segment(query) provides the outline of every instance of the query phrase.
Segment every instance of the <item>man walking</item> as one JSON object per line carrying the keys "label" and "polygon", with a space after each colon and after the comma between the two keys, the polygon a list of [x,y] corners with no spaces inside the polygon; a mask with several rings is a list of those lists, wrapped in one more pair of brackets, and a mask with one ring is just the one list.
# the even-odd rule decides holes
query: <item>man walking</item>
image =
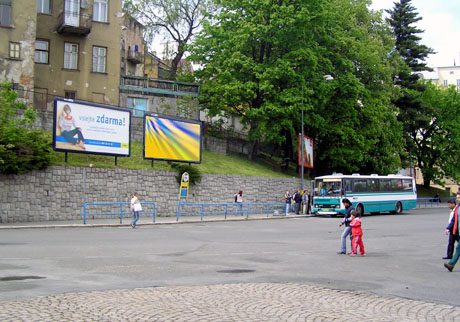
{"label": "man walking", "polygon": [[451,211],[450,214],[448,222],[449,224],[447,228],[446,229],[445,234],[449,236],[447,251],[447,256],[442,258],[445,259],[452,259],[454,249],[455,241],[459,242],[459,235],[458,228],[455,234],[453,232],[453,224],[451,228],[449,228],[452,219],[456,211],[458,212],[458,206],[456,206],[456,200],[453,198],[449,198],[448,202],[448,206]]}
{"label": "man walking", "polygon": [[[459,217],[460,195],[460,191],[458,192],[457,193],[457,202],[459,205],[455,208],[453,216],[449,224],[446,229],[446,233],[450,233],[451,232],[455,237],[456,233],[458,235],[460,227],[459,226],[460,222]],[[448,263],[444,263],[444,265],[451,273],[455,266],[460,256],[460,243],[457,243],[457,246],[454,254],[452,258]]]}

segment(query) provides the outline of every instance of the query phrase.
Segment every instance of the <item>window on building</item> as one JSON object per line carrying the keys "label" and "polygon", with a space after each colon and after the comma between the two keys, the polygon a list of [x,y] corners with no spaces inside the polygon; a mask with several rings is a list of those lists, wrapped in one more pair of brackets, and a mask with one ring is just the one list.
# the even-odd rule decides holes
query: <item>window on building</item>
{"label": "window on building", "polygon": [[448,85],[448,81],[446,80],[444,80],[443,83],[444,86],[447,86]]}
{"label": "window on building", "polygon": [[65,91],[65,98],[67,99],[71,99],[75,100],[76,98],[76,92],[74,91]]}
{"label": "window on building", "polygon": [[36,40],[35,43],[35,60],[34,58],[35,63],[48,64],[49,62],[49,41],[41,40]]}
{"label": "window on building", "polygon": [[9,58],[16,59],[20,59],[20,43],[14,42],[9,42]]}
{"label": "window on building", "polygon": [[104,73],[106,72],[106,57],[107,49],[103,47],[98,47],[94,46],[93,49],[93,65],[92,70],[93,72]]}
{"label": "window on building", "polygon": [[457,79],[456,82],[457,86],[460,86],[460,79]]}
{"label": "window on building", "polygon": [[11,0],[0,0],[0,25],[3,26],[8,26],[10,25],[11,11]]}
{"label": "window on building", "polygon": [[127,107],[133,110],[134,112],[134,116],[144,116],[144,115],[147,110],[147,99],[142,98],[128,97],[127,103]]}
{"label": "window on building", "polygon": [[69,69],[77,69],[78,65],[78,44],[66,43],[63,45],[65,46],[64,51],[64,68]]}
{"label": "window on building", "polygon": [[107,22],[107,11],[108,7],[107,4],[107,0],[95,0],[94,2],[93,15],[93,19],[94,21],[103,22]]}
{"label": "window on building", "polygon": [[50,0],[37,0],[37,13],[51,14],[50,5]]}

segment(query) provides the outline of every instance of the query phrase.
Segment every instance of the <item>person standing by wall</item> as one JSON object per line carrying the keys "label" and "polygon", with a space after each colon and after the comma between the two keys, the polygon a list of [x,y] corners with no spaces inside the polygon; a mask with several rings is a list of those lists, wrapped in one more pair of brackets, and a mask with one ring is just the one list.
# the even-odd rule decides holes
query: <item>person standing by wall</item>
{"label": "person standing by wall", "polygon": [[[445,259],[452,259],[454,248],[455,241],[459,242],[459,235],[458,228],[455,234],[453,232],[453,224],[451,228],[449,228],[450,224],[455,213],[456,211],[458,214],[460,204],[459,202],[459,206],[456,206],[456,200],[453,198],[449,198],[447,203],[450,210],[451,210],[449,218],[449,224],[447,228],[446,229],[445,234],[449,236],[447,251],[447,256],[442,258]],[[460,199],[460,195],[457,195],[457,199]]]}
{"label": "person standing by wall", "polygon": [[307,190],[304,194],[305,195],[306,193],[306,201],[304,205],[304,209],[303,213],[306,214],[310,214],[311,210],[311,196],[310,191]]}
{"label": "person standing by wall", "polygon": [[300,210],[301,202],[302,198],[301,193],[300,191],[296,191],[295,196],[294,194],[295,208],[295,214],[299,214]]}
{"label": "person standing by wall", "polygon": [[136,224],[139,219],[139,214],[142,210],[142,208],[139,200],[137,196],[138,196],[138,192],[134,192],[131,201],[131,210],[133,213],[133,217],[131,226],[134,228],[136,227]]}
{"label": "person standing by wall", "polygon": [[234,195],[236,206],[235,213],[237,217],[238,213],[242,214],[240,215],[243,216],[243,211],[242,207],[243,199],[243,195],[242,197],[243,191],[241,190],[236,194]]}
{"label": "person standing by wall", "polygon": [[341,201],[344,205],[346,210],[343,221],[339,224],[339,228],[340,227],[345,224],[345,228],[341,236],[341,251],[337,253],[339,254],[346,254],[346,239],[349,234],[351,242],[352,240],[350,223],[351,221],[351,213],[354,209],[349,199],[345,198]]}
{"label": "person standing by wall", "polygon": [[309,191],[305,190],[304,189],[302,196],[302,214],[304,215],[306,214],[307,206],[307,200],[308,202],[307,193]]}
{"label": "person standing by wall", "polygon": [[287,190],[284,196],[285,201],[286,205],[285,210],[285,215],[288,216],[289,214],[290,207],[291,205],[291,201],[292,197],[289,190]]}

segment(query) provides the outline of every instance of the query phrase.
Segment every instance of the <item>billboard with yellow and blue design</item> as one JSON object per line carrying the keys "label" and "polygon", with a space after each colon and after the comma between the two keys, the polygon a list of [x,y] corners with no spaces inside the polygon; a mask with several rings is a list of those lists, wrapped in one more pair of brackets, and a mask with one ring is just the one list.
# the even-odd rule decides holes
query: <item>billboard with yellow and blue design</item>
{"label": "billboard with yellow and blue design", "polygon": [[152,159],[192,163],[201,163],[202,122],[194,121],[146,114],[144,118],[144,159]]}

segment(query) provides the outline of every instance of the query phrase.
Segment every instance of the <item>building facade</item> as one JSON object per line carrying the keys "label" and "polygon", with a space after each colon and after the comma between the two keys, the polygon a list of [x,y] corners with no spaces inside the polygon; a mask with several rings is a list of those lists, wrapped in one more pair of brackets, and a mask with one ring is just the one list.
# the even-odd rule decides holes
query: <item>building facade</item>
{"label": "building facade", "polygon": [[448,86],[455,85],[460,92],[460,66],[448,66],[444,67],[435,67],[433,71],[428,73],[424,73],[420,76],[426,80],[430,80],[438,85],[444,86]]}
{"label": "building facade", "polygon": [[0,0],[0,81],[11,81],[38,111],[52,112],[54,97],[61,97],[128,108],[134,112],[134,116],[141,117],[147,112],[195,119],[199,120],[198,105],[199,85],[168,80],[169,68],[165,62],[147,51],[143,35],[143,25],[122,12],[122,0]]}
{"label": "building facade", "polygon": [[0,82],[7,81],[11,82],[16,89],[21,89],[21,95],[31,103],[33,99],[31,92],[34,87],[34,46],[37,23],[37,16],[35,6],[30,6],[29,1],[24,1],[0,0]]}
{"label": "building facade", "polygon": [[35,47],[35,79],[36,105],[42,106],[47,103],[47,110],[50,107],[49,95],[119,106],[119,100],[120,58],[121,60],[120,46],[122,19],[121,0],[35,0],[37,4],[37,27]]}

